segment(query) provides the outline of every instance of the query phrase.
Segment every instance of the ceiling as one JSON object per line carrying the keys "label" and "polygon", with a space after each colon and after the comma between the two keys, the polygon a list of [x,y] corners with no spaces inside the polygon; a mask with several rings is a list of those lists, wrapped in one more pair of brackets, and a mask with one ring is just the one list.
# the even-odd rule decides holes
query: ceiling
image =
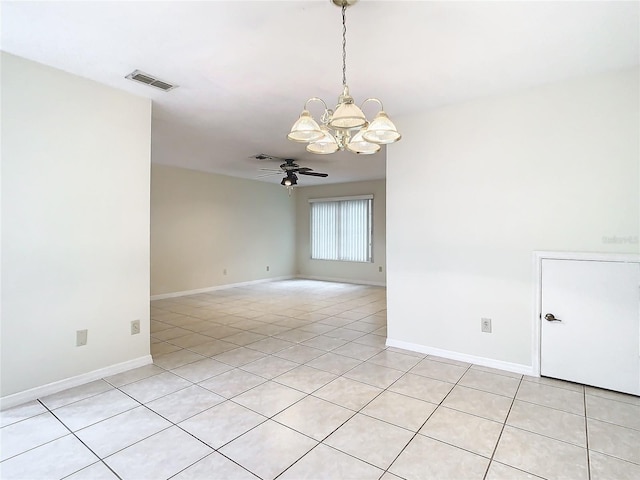
{"label": "ceiling", "polygon": [[[121,2],[87,1],[57,2],[1,1],[1,49],[153,100],[152,162],[246,178],[258,178],[260,168],[277,168],[278,162],[248,158],[259,153],[298,159],[300,164],[329,174],[328,179],[304,177],[299,184],[303,185],[385,178],[385,151],[370,157],[341,153],[325,156],[307,154],[304,145],[288,141],[285,137],[308,97],[317,96],[334,105],[341,90],[341,11],[327,0],[295,1],[133,1]],[[378,97],[402,134],[402,115],[471,99],[504,93],[565,79],[639,65],[640,2],[534,1],[530,2],[384,1],[362,0],[347,10],[347,79],[356,103],[370,97]],[[166,93],[123,78],[135,68],[180,86]],[[280,182],[278,175],[258,180]],[[371,118],[376,111],[364,111]]]}

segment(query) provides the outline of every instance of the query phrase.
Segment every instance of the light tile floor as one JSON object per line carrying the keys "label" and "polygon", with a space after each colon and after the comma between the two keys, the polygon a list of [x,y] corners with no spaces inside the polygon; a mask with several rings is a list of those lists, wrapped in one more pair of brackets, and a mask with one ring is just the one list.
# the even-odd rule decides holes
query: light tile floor
{"label": "light tile floor", "polygon": [[483,479],[489,480],[550,479],[624,480],[640,478],[640,398],[556,380],[531,377],[385,347],[386,302],[384,288],[298,280],[270,283],[151,302],[151,348],[155,363],[27,403],[1,413],[0,477],[4,479],[256,479]]}

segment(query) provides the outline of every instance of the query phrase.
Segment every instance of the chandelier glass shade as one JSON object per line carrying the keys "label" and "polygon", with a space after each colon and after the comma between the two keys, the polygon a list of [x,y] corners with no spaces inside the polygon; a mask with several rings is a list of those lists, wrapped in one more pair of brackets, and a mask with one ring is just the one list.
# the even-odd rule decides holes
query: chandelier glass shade
{"label": "chandelier glass shade", "polygon": [[360,129],[346,145],[346,149],[354,153],[361,154],[373,154],[379,151],[381,148],[380,144],[369,142],[364,139],[364,130]]}
{"label": "chandelier glass shade", "polygon": [[288,139],[297,142],[312,142],[318,140],[324,136],[318,124],[310,114],[308,110],[305,108],[296,122],[288,135]]}
{"label": "chandelier glass shade", "polygon": [[307,151],[317,154],[329,154],[334,153],[339,150],[339,146],[334,136],[332,135],[327,126],[323,125],[319,127],[322,133],[322,137],[317,140],[311,142],[307,147]]}
{"label": "chandelier glass shade", "polygon": [[[360,107],[356,105],[346,82],[346,8],[358,0],[333,0],[331,1],[342,8],[342,16],[343,90],[338,99],[338,103],[334,110],[328,108],[327,104],[322,99],[315,97],[308,99],[299,118],[294,124],[287,138],[295,142],[308,143],[306,150],[311,153],[318,154],[330,154],[344,149],[357,154],[373,154],[380,150],[382,144],[389,144],[400,140],[401,136],[383,108],[382,102],[376,98],[367,98]],[[367,102],[376,102],[380,109],[370,124],[362,110]],[[322,104],[324,109],[319,123],[312,117],[308,108],[310,102],[318,102]]]}

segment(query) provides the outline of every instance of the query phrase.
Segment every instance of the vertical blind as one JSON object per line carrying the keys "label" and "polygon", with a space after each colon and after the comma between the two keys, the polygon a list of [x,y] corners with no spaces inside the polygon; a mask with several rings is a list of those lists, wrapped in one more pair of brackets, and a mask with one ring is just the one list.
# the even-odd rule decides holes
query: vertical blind
{"label": "vertical blind", "polygon": [[311,211],[311,258],[316,259],[361,262],[372,262],[372,195],[354,197],[345,197],[338,199],[310,199]]}

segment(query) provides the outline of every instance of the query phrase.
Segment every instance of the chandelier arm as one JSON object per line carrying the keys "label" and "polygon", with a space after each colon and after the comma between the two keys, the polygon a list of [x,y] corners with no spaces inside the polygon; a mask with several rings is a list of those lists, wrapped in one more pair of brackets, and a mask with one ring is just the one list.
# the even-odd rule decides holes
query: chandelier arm
{"label": "chandelier arm", "polygon": [[382,111],[384,110],[383,103],[377,98],[366,98],[362,103],[360,108],[363,109],[366,102],[372,101],[378,103],[380,107],[380,111]]}
{"label": "chandelier arm", "polygon": [[308,106],[309,102],[316,101],[322,103],[324,107],[325,111],[329,109],[325,101],[318,97],[311,97],[306,101],[304,106],[304,110],[308,110]]}
{"label": "chandelier arm", "polygon": [[304,109],[308,111],[308,106],[309,102],[316,101],[322,103],[324,107],[324,111],[321,117],[321,122],[326,125],[331,117],[332,113],[333,115],[333,110],[330,109],[324,100],[318,97],[310,97],[305,103]]}

